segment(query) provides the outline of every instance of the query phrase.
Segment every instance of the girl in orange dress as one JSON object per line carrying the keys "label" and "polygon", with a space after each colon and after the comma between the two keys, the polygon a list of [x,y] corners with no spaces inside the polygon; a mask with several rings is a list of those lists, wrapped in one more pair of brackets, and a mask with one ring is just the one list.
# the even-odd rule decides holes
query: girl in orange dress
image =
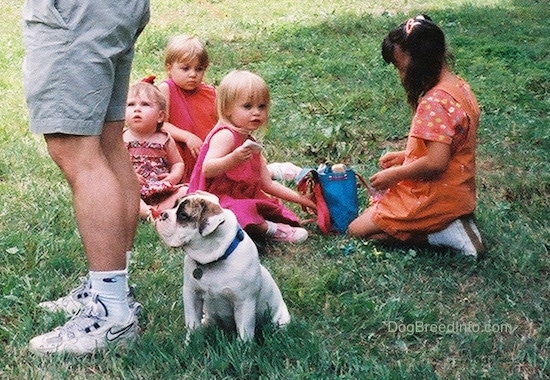
{"label": "girl in orange dress", "polygon": [[397,69],[406,92],[408,103],[415,113],[413,117],[405,151],[387,152],[379,159],[381,170],[369,178],[372,187],[379,191],[386,191],[381,198],[350,224],[348,232],[352,236],[383,241],[422,243],[452,248],[464,255],[476,257],[484,250],[480,234],[473,217],[476,201],[475,162],[476,135],[479,119],[479,108],[475,97],[467,83],[453,73],[446,62],[447,54],[444,32],[427,16],[421,15],[407,21],[389,33],[382,43],[382,54],[385,61],[394,65]]}

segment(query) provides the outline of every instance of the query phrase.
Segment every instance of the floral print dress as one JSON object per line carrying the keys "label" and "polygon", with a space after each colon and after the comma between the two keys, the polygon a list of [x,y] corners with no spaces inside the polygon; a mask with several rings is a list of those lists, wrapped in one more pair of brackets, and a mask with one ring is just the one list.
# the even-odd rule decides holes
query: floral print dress
{"label": "floral print dress", "polygon": [[162,174],[166,174],[170,172],[170,166],[167,157],[166,146],[170,140],[168,134],[164,132],[158,132],[166,135],[166,140],[162,143],[135,140],[126,142],[126,146],[129,152],[135,172],[146,180],[146,183],[142,184],[140,192],[141,198],[148,204],[154,204],[159,202],[177,190],[180,185],[173,185],[168,181],[163,180],[159,178]]}

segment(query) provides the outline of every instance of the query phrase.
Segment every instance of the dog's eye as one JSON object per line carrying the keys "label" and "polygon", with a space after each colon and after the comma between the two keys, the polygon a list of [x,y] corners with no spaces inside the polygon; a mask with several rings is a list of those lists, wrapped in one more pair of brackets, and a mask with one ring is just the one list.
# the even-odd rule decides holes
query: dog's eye
{"label": "dog's eye", "polygon": [[182,210],[178,210],[178,212],[177,216],[178,220],[188,220],[190,219],[188,214],[184,211]]}
{"label": "dog's eye", "polygon": [[183,222],[187,222],[191,220],[192,219],[188,216],[190,215],[184,214],[180,214],[182,215],[178,215],[178,221]]}
{"label": "dog's eye", "polygon": [[180,207],[178,210],[177,215],[177,220],[180,222],[187,222],[191,221],[192,217],[186,212],[185,213],[184,207]]}

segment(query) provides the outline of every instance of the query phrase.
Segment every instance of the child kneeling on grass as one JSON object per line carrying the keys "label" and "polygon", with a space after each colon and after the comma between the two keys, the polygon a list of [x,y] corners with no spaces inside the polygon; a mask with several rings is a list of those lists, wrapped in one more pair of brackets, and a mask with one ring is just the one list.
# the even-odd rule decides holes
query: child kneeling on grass
{"label": "child kneeling on grass", "polygon": [[446,61],[447,53],[444,33],[428,16],[420,15],[405,22],[388,34],[382,45],[382,54],[385,61],[394,65],[398,71],[407,95],[407,101],[415,112],[411,125],[407,145],[404,151],[385,153],[378,162],[382,170],[370,177],[371,185],[377,190],[386,192],[381,198],[350,224],[348,231],[351,236],[384,241],[395,241],[421,243],[452,248],[464,255],[476,257],[484,251],[481,236],[473,217],[476,201],[475,162],[476,135],[479,119],[479,108],[474,95],[465,81],[453,74]]}

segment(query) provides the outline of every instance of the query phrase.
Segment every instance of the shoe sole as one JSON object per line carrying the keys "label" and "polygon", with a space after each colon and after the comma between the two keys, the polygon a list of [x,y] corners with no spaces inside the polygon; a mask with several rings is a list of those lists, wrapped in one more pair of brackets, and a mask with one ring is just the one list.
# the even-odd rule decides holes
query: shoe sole
{"label": "shoe sole", "polygon": [[[476,252],[476,253],[471,255],[477,258],[481,256],[485,251],[485,247],[480,237],[475,232],[472,227],[472,224],[476,224],[471,216],[464,218],[460,218],[461,223]],[[477,230],[477,225],[476,228]]]}

